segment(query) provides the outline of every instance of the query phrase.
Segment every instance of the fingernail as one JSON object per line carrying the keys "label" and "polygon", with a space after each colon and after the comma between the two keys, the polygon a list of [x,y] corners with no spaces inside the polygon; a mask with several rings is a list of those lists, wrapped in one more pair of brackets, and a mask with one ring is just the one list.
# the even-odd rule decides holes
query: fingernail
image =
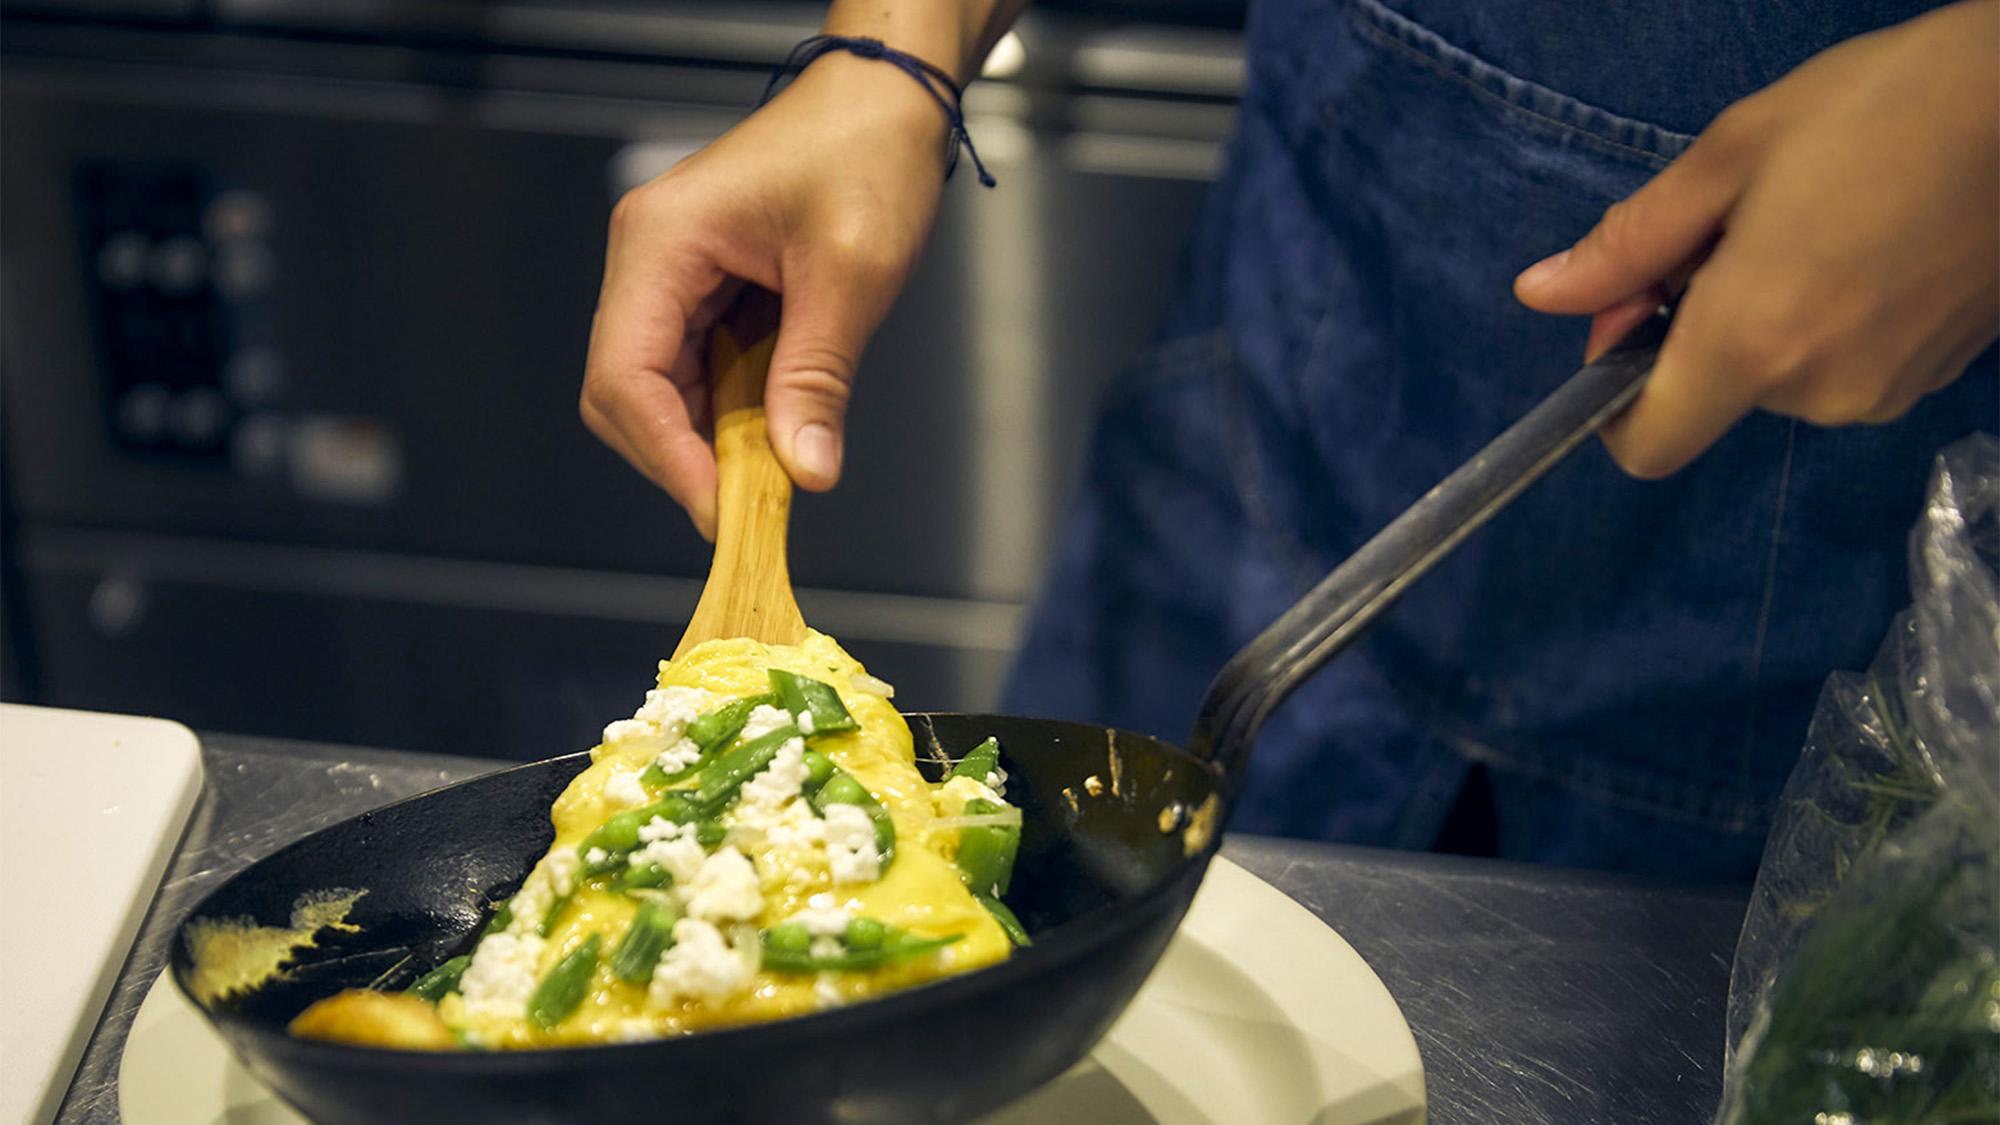
{"label": "fingernail", "polygon": [[1537,287],[1550,281],[1564,269],[1572,252],[1567,249],[1538,262],[1523,271],[1516,280],[1518,285],[1529,287]]}
{"label": "fingernail", "polygon": [[793,454],[799,468],[808,475],[822,479],[832,479],[837,475],[839,466],[839,453],[835,436],[831,428],[824,423],[808,423],[795,432]]}

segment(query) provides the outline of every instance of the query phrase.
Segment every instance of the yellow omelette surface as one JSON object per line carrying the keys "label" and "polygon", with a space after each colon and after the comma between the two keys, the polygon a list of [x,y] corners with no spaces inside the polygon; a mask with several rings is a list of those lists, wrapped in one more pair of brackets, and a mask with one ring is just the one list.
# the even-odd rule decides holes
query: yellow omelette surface
{"label": "yellow omelette surface", "polygon": [[[887,698],[853,686],[865,670],[830,638],[815,631],[799,646],[769,646],[746,639],[707,642],[675,661],[660,663],[659,687],[695,687],[735,698],[769,691],[768,669],[777,668],[824,681],[835,688],[860,729],[810,738],[810,745],[864,785],[889,812],[897,831],[895,856],[878,881],[835,887],[828,871],[792,849],[742,847],[757,868],[765,910],[752,924],[761,929],[785,920],[804,906],[837,906],[923,937],[963,934],[963,938],[936,954],[866,972],[787,974],[758,969],[745,989],[721,1001],[683,1000],[664,1010],[650,1006],[646,984],[618,981],[607,963],[639,904],[605,887],[607,876],[584,881],[541,950],[535,972],[538,978],[592,934],[600,934],[603,950],[585,999],[573,1015],[546,1032],[519,1016],[469,1012],[456,993],[445,997],[437,1010],[446,1023],[470,1041],[486,1047],[532,1047],[671,1034],[815,1011],[1000,961],[1011,947],[1002,929],[964,887],[954,861],[959,832],[928,828],[935,818],[959,813],[965,800],[928,783],[915,767],[911,731]],[[617,809],[605,801],[604,783],[616,771],[642,770],[652,761],[650,750],[599,745],[589,766],[570,783],[551,809],[556,836],[551,852],[574,849]]]}

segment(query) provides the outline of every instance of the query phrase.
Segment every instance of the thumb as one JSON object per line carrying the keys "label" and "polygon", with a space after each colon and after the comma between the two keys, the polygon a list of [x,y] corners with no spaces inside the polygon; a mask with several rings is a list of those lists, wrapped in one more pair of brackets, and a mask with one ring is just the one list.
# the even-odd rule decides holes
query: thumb
{"label": "thumb", "polygon": [[1597,224],[1575,245],[1528,268],[1515,279],[1515,296],[1529,307],[1544,312],[1562,314],[1593,314],[1635,298],[1682,273],[1700,258],[1720,231],[1724,219],[1740,193],[1741,176],[1733,163],[1698,144],[1631,196],[1609,208]]}
{"label": "thumb", "polygon": [[862,286],[816,284],[811,276],[789,278],[782,294],[782,316],[765,389],[766,422],[774,452],[796,484],[809,491],[827,491],[838,481],[843,458],[845,415],[858,362],[866,341],[887,311],[857,295]]}

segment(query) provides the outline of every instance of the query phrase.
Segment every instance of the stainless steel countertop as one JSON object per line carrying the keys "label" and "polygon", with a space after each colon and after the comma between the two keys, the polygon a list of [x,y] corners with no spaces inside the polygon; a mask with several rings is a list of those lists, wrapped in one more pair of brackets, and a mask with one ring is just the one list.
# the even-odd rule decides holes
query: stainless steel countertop
{"label": "stainless steel countertop", "polygon": [[[1333,926],[1373,967],[1403,1010],[1422,1053],[1434,1125],[1533,1125],[1562,1122],[1685,1125],[1709,1119],[1719,1094],[1723,1018],[1730,959],[1748,892],[1692,890],[1514,864],[1230,835],[1223,853],[1288,894]],[[207,777],[204,794],[57,1117],[62,1125],[118,1123],[117,1065],[131,1021],[165,960],[172,927],[202,894],[253,860],[308,832],[378,805],[510,763],[210,734],[201,736]]]}

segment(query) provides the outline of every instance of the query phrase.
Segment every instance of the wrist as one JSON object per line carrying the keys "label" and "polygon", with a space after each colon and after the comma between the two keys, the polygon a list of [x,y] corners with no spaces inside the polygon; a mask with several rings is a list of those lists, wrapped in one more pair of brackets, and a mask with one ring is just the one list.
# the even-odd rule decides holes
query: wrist
{"label": "wrist", "polygon": [[868,117],[875,133],[885,132],[908,143],[928,146],[942,154],[951,123],[933,96],[907,74],[879,59],[863,58],[838,50],[814,60],[797,77],[784,93],[817,98],[843,106],[850,118]]}

